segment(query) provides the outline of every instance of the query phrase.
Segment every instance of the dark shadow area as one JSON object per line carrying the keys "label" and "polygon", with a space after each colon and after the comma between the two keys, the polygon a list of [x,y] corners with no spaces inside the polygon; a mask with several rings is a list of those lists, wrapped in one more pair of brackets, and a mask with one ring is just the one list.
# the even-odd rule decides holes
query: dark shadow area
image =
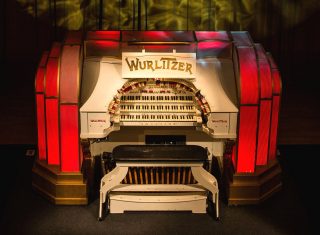
{"label": "dark shadow area", "polygon": [[228,206],[221,202],[221,220],[216,222],[210,214],[194,214],[187,212],[133,212],[121,214],[110,214],[101,222],[97,222],[98,210],[98,199],[85,206],[55,206],[44,199],[37,193],[32,190],[31,183],[31,169],[35,158],[25,156],[26,150],[36,148],[32,145],[1,145],[0,150],[2,161],[2,170],[1,175],[3,191],[1,201],[1,212],[0,234],[114,234],[269,234],[312,234],[312,216],[315,211],[314,181],[315,167],[314,159],[320,150],[320,146],[279,146],[280,156],[279,160],[282,166],[283,186],[282,190],[264,202],[259,205],[247,206]]}

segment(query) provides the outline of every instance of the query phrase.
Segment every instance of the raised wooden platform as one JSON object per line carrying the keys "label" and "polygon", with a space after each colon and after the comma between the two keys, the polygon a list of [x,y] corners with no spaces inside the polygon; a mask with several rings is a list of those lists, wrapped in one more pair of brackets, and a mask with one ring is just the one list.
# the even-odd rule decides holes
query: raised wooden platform
{"label": "raised wooden platform", "polygon": [[47,199],[53,203],[59,205],[86,205],[88,202],[87,190],[87,186],[85,182],[81,173],[64,173],[60,172],[59,166],[48,165],[45,161],[41,161],[37,160],[34,165],[32,169],[32,185],[34,189],[40,193]]}
{"label": "raised wooden platform", "polygon": [[280,190],[282,186],[281,175],[281,169],[278,161],[274,160],[265,166],[258,166],[255,173],[238,173],[234,174],[232,182],[229,182],[229,186],[227,188],[227,193],[228,205],[236,205],[253,204],[257,204],[268,198],[275,193]]}

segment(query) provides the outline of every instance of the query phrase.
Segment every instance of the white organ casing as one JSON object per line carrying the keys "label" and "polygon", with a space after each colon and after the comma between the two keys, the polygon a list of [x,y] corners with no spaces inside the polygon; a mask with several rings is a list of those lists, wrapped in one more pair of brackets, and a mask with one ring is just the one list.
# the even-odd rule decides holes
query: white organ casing
{"label": "white organ casing", "polygon": [[[89,81],[84,81],[84,84],[82,84],[82,90],[86,90],[86,83],[90,83],[90,81],[95,81],[96,78],[91,77],[98,73],[93,70],[97,68],[94,63],[100,63],[98,76],[96,84],[89,98],[84,101],[80,109],[81,127],[81,131],[80,138],[102,138],[106,137],[104,131],[104,130],[110,126],[110,115],[108,112],[108,108],[109,104],[113,99],[114,95],[116,95],[118,89],[120,89],[126,80],[121,78],[121,59],[105,58],[100,59],[102,60],[96,60],[86,61],[85,64],[84,70],[86,69],[89,71],[83,71],[86,76],[82,79],[84,80],[88,79]],[[105,122],[95,126],[94,120],[104,120]]]}
{"label": "white organ casing", "polygon": [[[104,57],[102,58],[88,58],[84,63],[82,86],[82,92],[80,113],[81,125],[81,138],[102,138],[106,137],[108,133],[106,131],[111,125],[110,115],[107,108],[119,89],[129,80],[123,79],[121,74],[122,68],[121,60],[114,58]],[[234,70],[232,60],[225,59],[220,61],[218,58],[197,59],[197,70],[196,79],[192,80],[189,79],[205,98],[209,105],[211,112],[207,116],[208,121],[207,125],[213,132],[213,136],[219,138],[236,138],[237,115],[238,111],[237,104],[236,84],[234,76]]]}

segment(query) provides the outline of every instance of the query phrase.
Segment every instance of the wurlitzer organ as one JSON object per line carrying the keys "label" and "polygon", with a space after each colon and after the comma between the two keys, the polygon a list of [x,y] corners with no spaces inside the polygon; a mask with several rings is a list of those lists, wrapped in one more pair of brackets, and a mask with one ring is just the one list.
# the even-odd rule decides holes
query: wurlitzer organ
{"label": "wurlitzer organ", "polygon": [[270,54],[266,53],[260,44],[255,44],[247,32],[201,31],[92,31],[83,36],[78,32],[70,32],[63,43],[54,43],[50,51],[43,54],[36,76],[36,95],[39,157],[33,168],[33,187],[55,204],[85,204],[96,189],[94,177],[98,174],[96,164],[101,162],[100,203],[99,218],[103,217],[105,205],[113,213],[134,210],[186,210],[205,214],[208,200],[213,202],[215,214],[219,217],[219,189],[225,191],[229,204],[257,204],[281,188],[280,168],[276,158],[276,145],[281,88],[281,82],[278,70]]}

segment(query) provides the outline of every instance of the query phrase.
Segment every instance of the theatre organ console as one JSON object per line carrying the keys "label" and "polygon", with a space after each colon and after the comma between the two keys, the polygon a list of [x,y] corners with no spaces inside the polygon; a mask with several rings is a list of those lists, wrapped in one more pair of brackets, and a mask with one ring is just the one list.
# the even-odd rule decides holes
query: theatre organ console
{"label": "theatre organ console", "polygon": [[94,178],[98,173],[96,165],[101,162],[100,202],[99,219],[103,217],[105,205],[113,213],[121,213],[127,210],[188,210],[198,213],[206,212],[207,200],[214,202],[215,216],[219,217],[219,191],[224,190],[229,204],[255,204],[265,199],[281,188],[280,169],[276,157],[276,144],[281,88],[279,72],[270,54],[266,53],[260,44],[255,44],[247,32],[181,31],[91,31],[83,35],[79,32],[69,32],[63,43],[55,42],[49,52],[44,52],[36,75],[36,94],[38,137],[38,158],[33,168],[33,187],[51,201],[57,204],[86,204],[90,195],[96,190]]}

